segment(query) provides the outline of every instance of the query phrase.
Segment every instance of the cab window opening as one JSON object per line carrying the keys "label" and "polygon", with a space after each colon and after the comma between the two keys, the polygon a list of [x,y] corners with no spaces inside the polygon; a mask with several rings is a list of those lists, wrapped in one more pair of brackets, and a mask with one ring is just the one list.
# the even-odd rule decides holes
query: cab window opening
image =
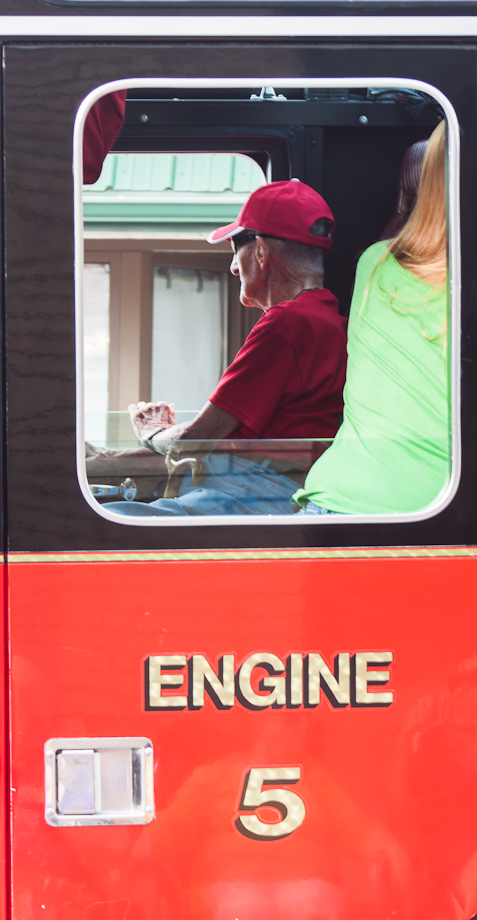
{"label": "cab window opening", "polygon": [[[97,501],[121,518],[144,516],[163,524],[163,517],[225,516],[262,515],[288,516],[291,521],[329,511],[338,515],[412,513],[431,503],[446,487],[449,475],[449,402],[446,369],[440,395],[445,391],[445,405],[440,419],[428,423],[439,429],[440,470],[446,473],[439,487],[418,507],[408,502],[408,507],[366,507],[361,496],[345,510],[320,503],[305,482],[326,464],[326,450],[332,443],[342,420],[342,404],[332,432],[325,428],[320,438],[307,427],[301,431],[257,430],[257,419],[232,397],[234,358],[252,328],[258,332],[279,304],[292,304],[327,288],[326,264],[324,282],[306,268],[304,239],[285,240],[276,233],[254,233],[256,227],[239,227],[235,244],[230,248],[230,236],[223,236],[206,251],[203,228],[199,258],[190,246],[179,251],[178,234],[163,243],[159,259],[149,241],[149,314],[135,332],[140,344],[138,364],[148,369],[149,385],[142,388],[141,398],[129,402],[133,428],[129,430],[124,401],[109,420],[106,440],[92,439],[88,448],[87,474]],[[408,171],[394,176],[394,193],[399,192],[394,215],[391,211],[377,238],[407,221],[415,203]],[[238,488],[247,491],[249,463],[258,482],[255,494],[247,494],[247,504],[219,495],[224,480]],[[204,186],[203,165],[212,154],[187,154],[189,172]],[[273,274],[279,272],[281,289],[275,279],[259,296],[252,275],[263,273],[263,264]],[[89,253],[102,244],[107,231],[88,230],[85,249]],[[332,212],[317,225],[321,235],[331,241],[334,222]],[[405,148],[405,158],[418,146],[422,155],[433,128],[429,126],[419,141]],[[431,320],[423,335],[427,342],[439,339],[443,354],[442,335]],[[130,501],[125,501],[125,480],[134,478],[139,489]],[[309,247],[322,269],[330,247]],[[447,294],[442,290],[438,309],[441,329],[446,320]],[[423,157],[411,156],[415,189]],[[288,371],[287,358],[278,354],[277,365],[285,377]],[[135,155],[151,161],[165,155],[159,153]],[[408,311],[416,321],[419,308],[413,300]],[[214,388],[223,374],[225,397]],[[253,381],[259,394],[265,388],[260,376]],[[261,307],[261,315],[249,319],[253,305]],[[109,159],[130,160],[134,157],[111,153]],[[241,307],[237,302],[237,280],[241,282]],[[385,263],[388,249],[383,245],[380,258]],[[199,307],[206,293],[207,312]],[[327,417],[336,414],[336,401]],[[397,259],[402,272],[410,271]],[[403,203],[403,176],[407,183]],[[111,235],[108,244],[120,242]],[[256,183],[263,186],[263,174]],[[119,484],[117,474],[126,478]],[[219,257],[222,270],[216,270]]]}

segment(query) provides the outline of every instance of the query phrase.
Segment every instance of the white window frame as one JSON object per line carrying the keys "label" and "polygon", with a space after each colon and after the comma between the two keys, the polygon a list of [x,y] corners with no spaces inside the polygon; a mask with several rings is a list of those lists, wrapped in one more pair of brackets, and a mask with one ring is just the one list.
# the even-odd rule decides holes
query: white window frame
{"label": "white window frame", "polygon": [[[83,496],[94,511],[109,521],[127,526],[155,527],[240,526],[260,526],[274,524],[297,526],[400,523],[417,522],[431,518],[444,510],[456,494],[461,472],[460,393],[460,299],[461,291],[460,266],[459,152],[460,148],[459,125],[456,113],[449,99],[437,88],[423,81],[397,77],[343,78],[291,78],[272,76],[261,78],[174,78],[128,79],[113,81],[97,87],[81,102],[75,121],[73,146],[75,251],[76,339],[76,382],[77,406],[76,427],[77,449],[77,474]],[[313,516],[299,515],[249,515],[162,517],[123,516],[108,510],[108,505],[99,505],[90,491],[86,475],[83,421],[83,320],[82,313],[84,244],[83,240],[82,145],[85,120],[92,105],[104,95],[123,89],[253,89],[262,85],[285,86],[292,88],[393,88],[397,86],[427,93],[439,103],[446,116],[448,128],[448,197],[447,208],[449,243],[449,279],[451,351],[450,358],[451,473],[447,485],[431,504],[417,512],[385,514],[353,514]]]}

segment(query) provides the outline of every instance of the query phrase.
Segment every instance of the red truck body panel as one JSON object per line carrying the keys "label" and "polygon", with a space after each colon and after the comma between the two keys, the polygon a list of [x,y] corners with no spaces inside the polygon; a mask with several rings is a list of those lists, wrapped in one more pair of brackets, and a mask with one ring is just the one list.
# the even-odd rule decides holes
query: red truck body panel
{"label": "red truck body panel", "polygon": [[[94,555],[82,562],[15,560],[9,567],[12,668],[13,832],[14,918],[49,917],[53,920],[140,920],[144,918],[214,920],[288,920],[295,913],[303,920],[406,920],[468,918],[477,912],[476,797],[477,659],[475,655],[475,558],[384,558],[392,552],[363,551],[363,558],[340,558],[339,551],[326,558],[235,559],[218,561],[157,561],[93,561],[107,556]],[[367,692],[393,691],[390,706],[332,706],[323,692],[318,705],[248,710],[237,697],[231,709],[220,709],[206,692],[203,708],[168,711],[145,711],[144,661],[151,655],[204,654],[214,666],[219,655],[235,653],[236,668],[254,652],[270,652],[284,661],[288,653],[320,652],[329,665],[337,652],[392,651],[388,682]],[[154,744],[156,819],[141,827],[49,827],[44,820],[43,744],[50,737],[132,736],[145,735]],[[235,827],[245,775],[251,767],[300,766],[302,778],[292,787],[307,808],[304,822],[284,840],[249,839]],[[263,808],[260,821],[277,822],[276,808]]]}

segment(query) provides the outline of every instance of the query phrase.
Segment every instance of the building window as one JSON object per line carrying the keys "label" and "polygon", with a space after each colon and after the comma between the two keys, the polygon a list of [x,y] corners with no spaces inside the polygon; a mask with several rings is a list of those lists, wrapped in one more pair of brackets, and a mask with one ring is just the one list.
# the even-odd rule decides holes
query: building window
{"label": "building window", "polygon": [[151,399],[175,403],[177,421],[185,421],[195,416],[205,403],[217,384],[225,365],[226,341],[225,280],[222,274],[208,271],[156,266],[154,274],[153,301]]}
{"label": "building window", "polygon": [[84,289],[84,309],[83,318],[84,340],[84,392],[85,434],[86,440],[105,441],[106,437],[109,390],[110,298],[110,266],[106,263],[85,263],[83,277]]}

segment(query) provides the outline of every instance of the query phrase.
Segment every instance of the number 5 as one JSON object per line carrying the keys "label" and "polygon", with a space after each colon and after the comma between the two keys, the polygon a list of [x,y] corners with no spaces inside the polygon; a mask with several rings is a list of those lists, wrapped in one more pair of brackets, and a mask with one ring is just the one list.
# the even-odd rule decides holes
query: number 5
{"label": "number 5", "polygon": [[306,813],[304,802],[294,791],[277,788],[261,790],[263,786],[275,786],[275,784],[294,784],[301,779],[301,767],[268,767],[266,768],[251,768],[245,775],[243,790],[239,810],[251,811],[266,806],[277,809],[282,816],[282,820],[275,823],[266,823],[254,815],[238,815],[235,819],[235,828],[243,835],[255,840],[267,841],[280,839],[290,835],[302,824]]}

